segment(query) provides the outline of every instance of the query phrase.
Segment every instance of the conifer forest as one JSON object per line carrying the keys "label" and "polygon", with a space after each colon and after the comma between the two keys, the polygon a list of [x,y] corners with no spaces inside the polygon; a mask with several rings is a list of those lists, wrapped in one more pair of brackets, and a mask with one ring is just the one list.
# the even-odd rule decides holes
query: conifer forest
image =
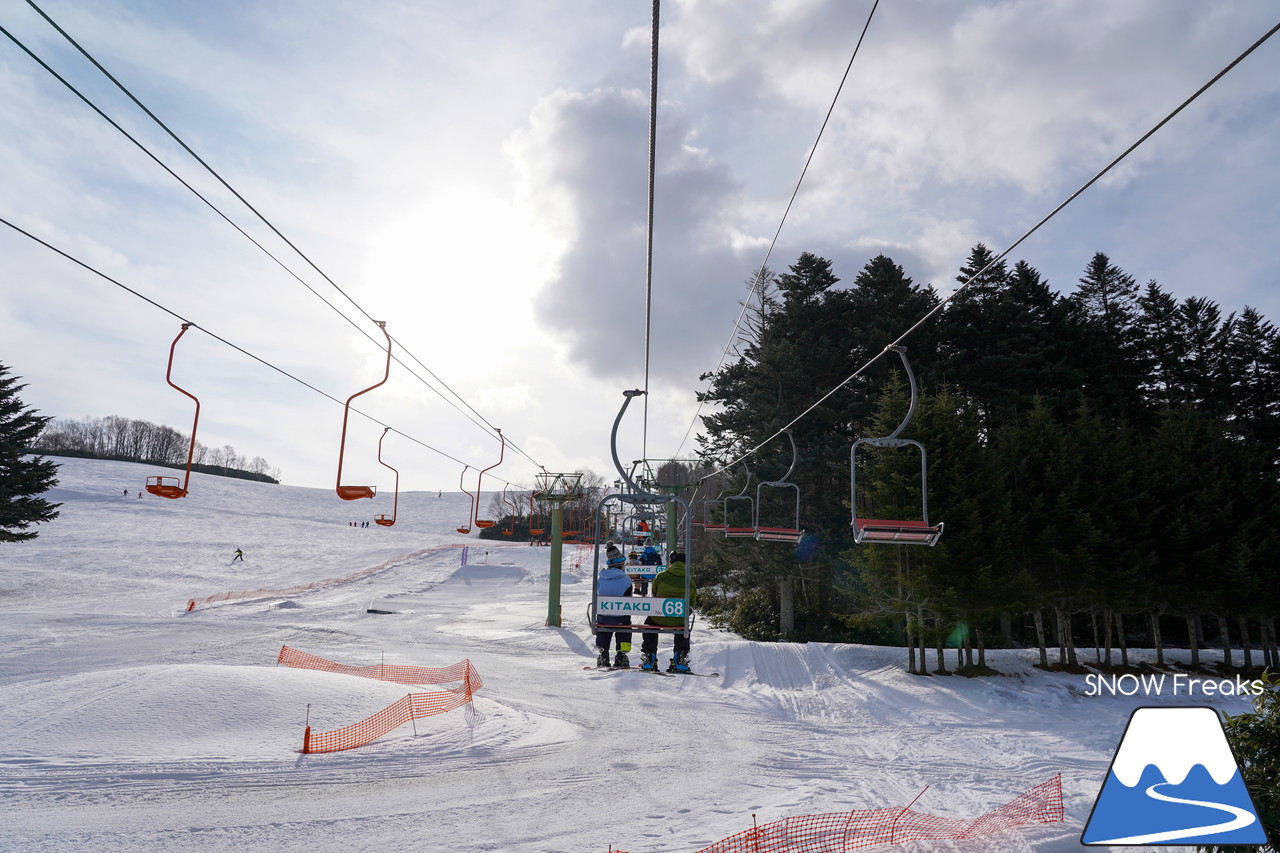
{"label": "conifer forest", "polygon": [[[1280,467],[1280,338],[1274,325],[1250,307],[1228,308],[1205,296],[1177,299],[1153,280],[1143,284],[1100,252],[1087,262],[1074,288],[1054,290],[1028,262],[1005,263],[980,244],[971,250],[952,299],[914,282],[887,256],[874,257],[846,283],[822,257],[805,253],[782,275],[763,271],[734,359],[709,376],[702,452],[712,467],[772,438],[831,388],[837,392],[791,427],[802,541],[795,545],[701,535],[695,540],[701,608],[713,619],[750,638],[874,642],[901,645],[912,672],[985,671],[986,647],[1039,647],[1041,665],[1074,667],[1085,655],[1103,665],[1128,666],[1128,647],[1154,648],[1159,666],[1169,645],[1192,649],[1222,648],[1228,667],[1278,666],[1275,616],[1280,606]],[[874,358],[922,317],[939,308],[903,342],[919,386],[918,404],[902,435],[927,447],[927,481],[918,455],[891,448],[858,451],[856,499],[860,518],[920,519],[926,494],[929,521],[946,527],[935,547],[853,543],[850,447],[860,437],[887,436],[904,420],[911,396],[897,356]],[[757,493],[758,484],[783,477],[793,457],[789,441],[777,439],[684,495],[696,517],[707,501]],[[759,522],[795,516],[794,498],[760,489]]]}

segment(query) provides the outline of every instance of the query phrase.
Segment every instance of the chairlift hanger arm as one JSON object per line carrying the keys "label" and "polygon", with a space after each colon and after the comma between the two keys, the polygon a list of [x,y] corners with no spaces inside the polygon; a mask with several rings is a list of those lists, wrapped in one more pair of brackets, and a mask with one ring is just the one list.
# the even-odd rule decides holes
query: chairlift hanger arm
{"label": "chairlift hanger arm", "polygon": [[627,484],[633,493],[640,493],[644,492],[634,482],[628,472],[624,469],[617,452],[617,433],[623,417],[632,399],[637,396],[644,396],[647,392],[637,389],[623,391],[624,401],[616,417],[611,431],[610,444],[612,459],[620,476]]}
{"label": "chairlift hanger arm", "polygon": [[494,522],[491,520],[482,520],[478,518],[479,508],[482,491],[482,481],[485,473],[499,466],[502,462],[505,455],[505,447],[506,443],[501,429],[495,429],[501,442],[500,456],[499,460],[492,465],[479,471],[477,479],[477,490],[474,501],[473,522],[478,526],[484,528],[493,526]]}
{"label": "chairlift hanger arm", "polygon": [[883,439],[878,439],[884,441],[896,439],[909,423],[916,409],[918,394],[918,390],[915,377],[906,355],[906,349],[903,345],[892,344],[886,347],[886,351],[896,351],[900,357],[909,381],[910,393],[910,401],[908,410],[904,418],[895,430]]}
{"label": "chairlift hanger arm", "polygon": [[165,485],[163,481],[170,478],[159,477],[149,478],[146,487],[149,492],[166,498],[182,498],[188,493],[190,476],[196,444],[196,436],[201,407],[198,398],[172,381],[172,370],[177,343],[191,326],[191,323],[183,323],[179,332],[171,344],[165,382],[173,388],[191,399],[195,404],[195,413],[190,437],[188,458],[183,482],[181,487]]}
{"label": "chairlift hanger arm", "polygon": [[343,500],[353,500],[361,498],[373,498],[377,492],[371,487],[342,485],[342,471],[345,448],[345,444],[351,404],[354,399],[379,387],[386,382],[389,376],[392,343],[389,335],[386,330],[386,321],[375,321],[385,337],[387,348],[384,375],[380,381],[350,396],[345,403],[339,454],[336,484],[336,492]]}

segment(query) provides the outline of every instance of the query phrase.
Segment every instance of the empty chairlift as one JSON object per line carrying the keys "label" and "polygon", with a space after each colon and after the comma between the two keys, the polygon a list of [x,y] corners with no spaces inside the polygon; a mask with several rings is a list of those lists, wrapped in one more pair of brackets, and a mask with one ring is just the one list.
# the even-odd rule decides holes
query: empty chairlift
{"label": "empty chairlift", "polygon": [[395,475],[395,487],[393,495],[393,511],[390,517],[384,514],[380,514],[374,518],[377,525],[390,527],[395,524],[398,507],[398,470],[386,463],[382,458],[382,445],[386,435],[391,427],[386,427],[382,436],[379,441],[378,450],[378,460],[380,464],[392,471]]}
{"label": "empty chairlift", "polygon": [[[791,465],[782,477],[774,481],[762,481],[757,487],[755,504],[756,518],[755,538],[760,541],[798,542],[803,536],[799,521],[800,509],[800,491],[797,485],[787,481],[794,469],[797,458],[797,451],[794,438],[789,430],[784,430],[791,443],[792,455]],[[784,516],[781,512],[781,506],[769,500],[769,511],[766,512],[765,488],[775,492],[794,493],[794,504],[789,506],[792,510]]]}
{"label": "empty chairlift", "polygon": [[344,408],[344,413],[339,453],[336,488],[337,495],[344,500],[355,500],[376,497],[376,486],[363,486],[343,485],[342,480],[342,471],[349,415],[352,401],[356,398],[384,384],[389,376],[389,371],[391,355],[391,340],[385,328],[385,321],[374,321],[385,335],[387,348],[384,375],[380,381],[369,387],[352,395],[348,399]]}
{"label": "empty chairlift", "polygon": [[156,476],[148,477],[145,487],[149,493],[169,499],[178,499],[187,496],[192,464],[196,442],[196,433],[200,412],[200,402],[194,395],[173,383],[171,377],[175,350],[177,343],[192,324],[184,323],[171,345],[166,376],[166,380],[169,385],[195,402],[195,415],[191,432],[185,475],[180,485],[177,477]]}
{"label": "empty chairlift", "polygon": [[[932,525],[929,521],[927,483],[927,456],[924,446],[918,441],[898,437],[913,416],[917,401],[917,388],[915,378],[907,359],[904,346],[889,347],[900,355],[910,384],[911,397],[908,412],[897,428],[889,435],[882,438],[866,438],[855,441],[850,452],[852,521],[855,544],[915,544],[932,546],[937,543],[943,531],[943,524]],[[864,445],[873,448],[891,448],[914,447],[919,451],[921,463],[920,487],[921,495],[921,520],[889,520],[862,518],[858,517],[859,497],[857,480],[858,448]]]}

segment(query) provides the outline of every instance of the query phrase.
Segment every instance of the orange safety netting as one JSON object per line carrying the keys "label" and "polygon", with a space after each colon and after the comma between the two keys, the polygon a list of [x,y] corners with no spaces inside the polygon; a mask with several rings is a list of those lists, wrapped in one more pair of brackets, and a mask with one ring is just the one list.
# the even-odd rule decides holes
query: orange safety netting
{"label": "orange safety netting", "polygon": [[186,609],[187,613],[199,606],[236,599],[258,598],[297,594],[346,583],[366,577],[423,555],[445,549],[441,548],[430,548],[391,558],[378,565],[357,571],[347,575],[284,588],[268,588],[240,591],[231,591],[215,594],[202,599],[189,599]]}
{"label": "orange safety netting", "polygon": [[437,668],[380,664],[369,666],[356,666],[338,663],[285,646],[281,648],[277,663],[293,668],[318,670],[410,685],[436,684],[469,681],[473,691],[481,688],[483,683],[478,674],[467,659],[446,667]]}
{"label": "orange safety netting", "polygon": [[466,659],[449,667],[437,668],[377,665],[361,667],[340,664],[283,646],[278,658],[278,662],[292,667],[326,671],[406,684],[432,684],[460,682],[458,687],[436,692],[409,694],[371,716],[354,724],[327,732],[313,734],[310,725],[305,727],[302,752],[307,754],[342,751],[366,745],[408,722],[444,713],[472,703],[473,693],[484,684],[470,662]]}
{"label": "orange safety netting", "polygon": [[955,840],[985,836],[1025,824],[1062,822],[1064,818],[1060,774],[1029,790],[1013,800],[982,816],[969,820],[941,817],[912,811],[908,808],[887,808],[785,818],[731,836],[702,849],[697,853],[836,853],[923,840]]}

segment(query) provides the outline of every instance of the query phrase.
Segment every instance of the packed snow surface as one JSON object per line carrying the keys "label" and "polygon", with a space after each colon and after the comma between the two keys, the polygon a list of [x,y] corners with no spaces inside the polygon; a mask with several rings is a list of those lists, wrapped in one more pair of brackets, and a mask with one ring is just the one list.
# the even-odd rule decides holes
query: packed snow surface
{"label": "packed snow surface", "polygon": [[[61,516],[30,543],[0,545],[0,851],[200,851],[204,853],[371,851],[519,851],[523,853],[689,853],[753,825],[797,815],[904,806],[928,787],[912,809],[954,818],[975,818],[1056,774],[1062,774],[1066,822],[1025,827],[985,839],[910,845],[913,850],[1074,851],[1131,712],[1144,704],[1209,704],[1233,714],[1249,710],[1248,696],[1092,695],[1084,676],[1036,670],[1034,650],[987,652],[1000,677],[912,677],[902,649],[852,645],[758,643],[699,623],[693,638],[693,667],[719,678],[660,677],[631,672],[597,672],[586,616],[593,565],[587,548],[565,547],[562,628],[546,627],[550,549],[483,541],[454,532],[469,510],[463,494],[402,493],[395,527],[350,526],[390,510],[388,497],[344,503],[333,492],[193,475],[189,497],[175,501],[138,493],[151,469],[126,463],[59,458]],[[345,664],[442,667],[468,658],[484,680],[471,715],[459,710],[401,727],[368,746],[340,753],[301,755],[304,726],[323,732],[361,720],[417,688],[350,676],[275,666],[282,645]],[[210,604],[186,613],[187,603],[222,592],[281,590]],[[301,591],[313,582],[350,577],[348,581]]]}

